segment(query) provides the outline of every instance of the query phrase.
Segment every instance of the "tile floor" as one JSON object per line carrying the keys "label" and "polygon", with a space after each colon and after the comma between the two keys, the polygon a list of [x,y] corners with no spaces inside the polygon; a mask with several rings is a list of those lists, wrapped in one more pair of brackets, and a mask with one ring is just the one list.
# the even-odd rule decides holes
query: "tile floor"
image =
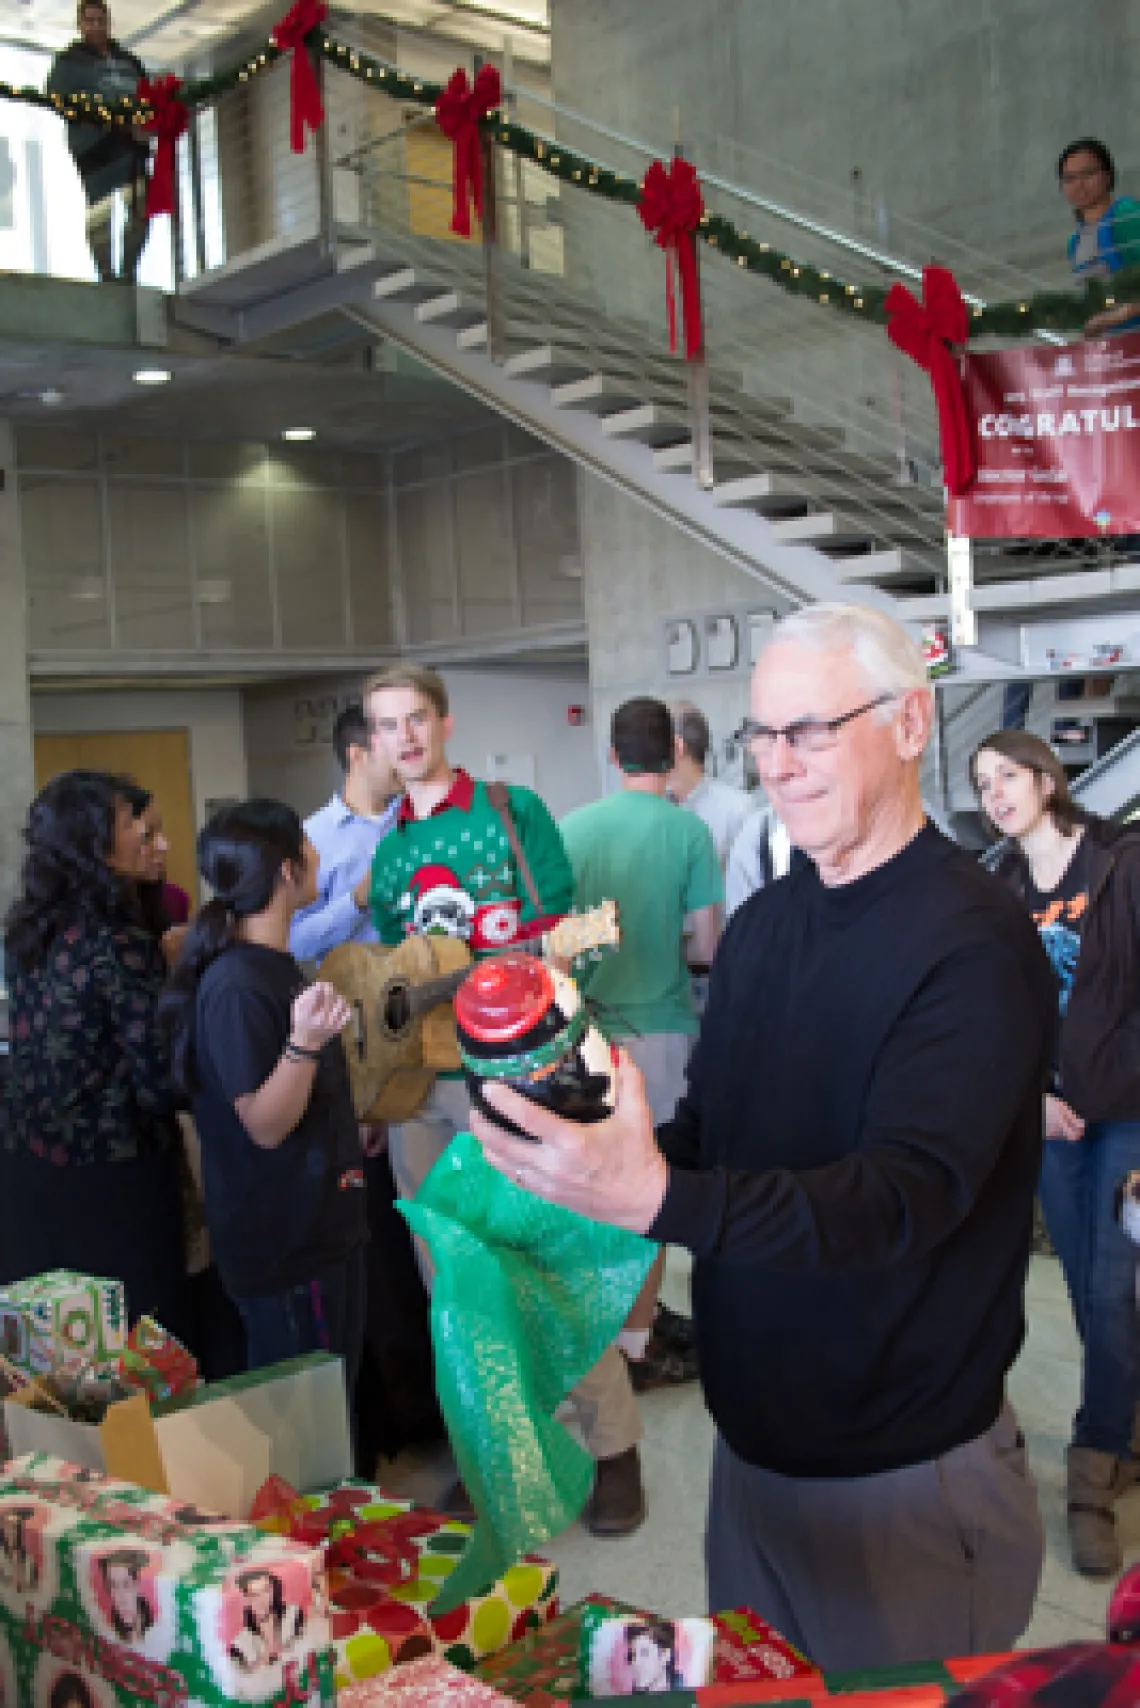
{"label": "tile floor", "polygon": [[[645,1395],[641,1403],[645,1429],[643,1464],[649,1507],[649,1518],[637,1534],[621,1541],[599,1542],[577,1525],[542,1550],[561,1566],[564,1604],[594,1588],[673,1615],[704,1611],[701,1543],[713,1429],[697,1386]],[[1024,1640],[1027,1647],[1100,1637],[1110,1586],[1094,1584],[1072,1572],[1067,1551],[1063,1494],[1063,1453],[1078,1394],[1077,1346],[1064,1285],[1055,1258],[1033,1258],[1028,1289],[1029,1334],[1011,1379],[1011,1396],[1026,1435],[1047,1535],[1047,1553],[1035,1614]],[[450,1479],[449,1461],[409,1453],[379,1471],[380,1480],[394,1491],[430,1503]],[[1118,1508],[1120,1531],[1128,1562],[1140,1558],[1140,1484],[1123,1499]],[[687,1286],[683,1263],[672,1252],[665,1296],[677,1309],[687,1309]]]}

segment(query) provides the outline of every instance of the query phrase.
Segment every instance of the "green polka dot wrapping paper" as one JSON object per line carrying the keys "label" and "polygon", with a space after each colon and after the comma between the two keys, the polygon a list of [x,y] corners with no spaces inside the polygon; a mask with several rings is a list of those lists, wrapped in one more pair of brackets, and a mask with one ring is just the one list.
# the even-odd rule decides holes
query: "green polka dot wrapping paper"
{"label": "green polka dot wrapping paper", "polygon": [[329,1538],[330,1611],[338,1690],[374,1677],[433,1652],[467,1672],[479,1661],[545,1625],[558,1611],[558,1573],[549,1561],[530,1554],[507,1568],[481,1593],[467,1597],[451,1611],[436,1615],[431,1607],[468,1546],[470,1527],[388,1495],[373,1485],[350,1481],[322,1494],[298,1498],[288,1520],[269,1518],[271,1527],[288,1521],[292,1535]]}

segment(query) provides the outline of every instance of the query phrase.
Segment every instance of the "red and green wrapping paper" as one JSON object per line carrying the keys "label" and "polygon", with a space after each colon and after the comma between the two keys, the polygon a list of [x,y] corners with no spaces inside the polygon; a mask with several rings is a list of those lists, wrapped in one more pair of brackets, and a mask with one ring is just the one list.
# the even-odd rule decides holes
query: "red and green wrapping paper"
{"label": "red and green wrapping paper", "polygon": [[[652,1618],[652,1613],[603,1595],[592,1594],[519,1642],[477,1664],[477,1675],[507,1696],[538,1708],[544,1699],[565,1700],[586,1695],[582,1650],[595,1619]],[[819,1681],[819,1671],[782,1637],[748,1608],[714,1615],[715,1639],[712,1686],[776,1684],[777,1689],[802,1680]]]}
{"label": "red and green wrapping paper", "polygon": [[142,1316],[130,1331],[125,1349],[120,1355],[117,1368],[120,1381],[128,1388],[143,1391],[152,1403],[168,1400],[189,1391],[199,1384],[199,1370],[195,1359],[177,1338],[148,1316]]}
{"label": "red and green wrapping paper", "polygon": [[316,1496],[299,1496],[277,1480],[259,1495],[255,1514],[262,1528],[310,1545],[325,1544],[329,1578],[330,1613],[338,1689],[360,1683],[433,1652],[468,1672],[478,1661],[540,1626],[557,1613],[557,1571],[548,1561],[529,1555],[505,1570],[479,1594],[468,1597],[447,1612],[436,1612],[438,1594],[467,1547],[471,1528],[362,1483],[348,1483]]}

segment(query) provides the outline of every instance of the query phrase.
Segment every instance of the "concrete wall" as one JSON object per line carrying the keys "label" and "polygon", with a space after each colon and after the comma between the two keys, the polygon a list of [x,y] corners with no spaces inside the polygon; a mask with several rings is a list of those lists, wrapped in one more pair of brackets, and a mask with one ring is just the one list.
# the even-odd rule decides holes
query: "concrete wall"
{"label": "concrete wall", "polygon": [[0,421],[0,916],[5,911],[16,890],[22,857],[20,832],[33,788],[31,726],[26,661],[26,593],[19,506],[14,475],[14,444],[10,426]]}
{"label": "concrete wall", "polygon": [[1060,146],[1080,134],[1102,135],[1118,155],[1122,188],[1136,193],[1140,177],[1140,138],[1133,117],[1140,58],[1140,9],[1130,0],[970,0],[949,7],[940,0],[730,0],[654,0],[551,0],[554,86],[558,100],[663,149],[672,146],[678,116],[682,137],[728,136],[845,193],[851,223],[873,225],[876,199],[885,196],[889,209],[1000,255],[1027,241],[1029,252],[1061,251],[1069,224],[1056,187],[1055,162]]}
{"label": "concrete wall", "polygon": [[170,729],[185,728],[189,734],[192,791],[197,828],[206,821],[206,801],[229,797],[244,798],[248,791],[241,695],[237,689],[171,690],[88,690],[72,693],[35,693],[32,697],[32,726],[35,734]]}
{"label": "concrete wall", "polygon": [[[477,776],[486,777],[496,756],[533,761],[533,785],[557,818],[596,796],[600,787],[591,726],[573,727],[567,721],[567,706],[588,704],[588,684],[582,671],[550,675],[452,668],[445,672],[456,728],[449,755]],[[297,701],[305,698],[354,695],[361,685],[357,677],[248,690],[243,704],[250,793],[282,798],[306,815],[322,804],[340,784],[341,775],[329,745],[298,744]]]}
{"label": "concrete wall", "polygon": [[[748,675],[746,670],[721,680],[672,678],[665,671],[661,620],[667,615],[710,614],[748,607],[780,613],[785,609],[757,579],[689,537],[599,477],[582,472],[580,505],[594,735],[600,763],[605,767],[610,717],[618,705],[634,695],[651,694],[667,700],[686,698],[701,706],[719,743],[730,735],[747,709]],[[605,779],[609,787],[616,781],[611,772]]]}

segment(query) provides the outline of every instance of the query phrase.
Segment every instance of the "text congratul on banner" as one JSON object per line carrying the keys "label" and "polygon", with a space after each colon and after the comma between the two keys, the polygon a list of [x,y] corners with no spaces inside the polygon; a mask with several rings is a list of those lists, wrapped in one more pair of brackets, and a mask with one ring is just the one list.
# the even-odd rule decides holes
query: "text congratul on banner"
{"label": "text congratul on banner", "polygon": [[977,475],[968,492],[948,504],[949,531],[974,538],[1070,538],[1140,532],[1140,333],[1060,347],[1037,346],[966,356],[962,364],[967,406],[975,437]]}

